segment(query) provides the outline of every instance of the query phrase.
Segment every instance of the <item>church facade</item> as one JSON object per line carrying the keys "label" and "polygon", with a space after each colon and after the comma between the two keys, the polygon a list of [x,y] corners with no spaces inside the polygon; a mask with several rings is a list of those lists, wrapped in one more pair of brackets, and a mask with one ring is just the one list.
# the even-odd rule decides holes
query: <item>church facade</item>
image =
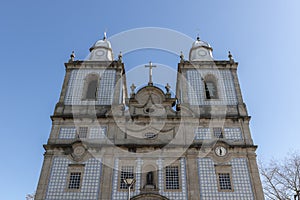
{"label": "church facade", "polygon": [[[198,38],[191,46],[188,61],[181,54],[177,69],[177,80],[173,94],[168,83],[164,88],[157,85],[152,79],[152,63],[148,64],[150,78],[138,90],[133,83],[127,90],[125,67],[120,54],[114,61],[112,46],[105,36],[91,47],[89,57],[85,60],[75,60],[73,53],[69,62],[65,63],[66,73],[59,100],[51,117],[52,127],[48,142],[44,145],[45,151],[43,164],[35,198],[37,200],[124,200],[129,198],[133,200],[151,199],[190,200],[210,200],[214,199],[241,200],[264,200],[255,153],[257,146],[253,144],[249,126],[250,119],[240,89],[237,73],[238,63],[234,61],[230,53],[228,60],[213,60],[211,45]],[[131,184],[125,181],[130,180]]]}

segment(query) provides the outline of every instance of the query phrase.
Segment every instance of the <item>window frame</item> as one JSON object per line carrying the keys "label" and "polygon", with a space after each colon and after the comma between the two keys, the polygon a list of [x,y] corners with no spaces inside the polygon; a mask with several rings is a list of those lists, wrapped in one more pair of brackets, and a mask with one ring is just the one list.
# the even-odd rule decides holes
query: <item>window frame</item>
{"label": "window frame", "polygon": [[[215,171],[217,180],[218,190],[220,192],[234,192],[234,187],[232,177],[232,169],[231,165],[216,165],[215,167]],[[220,175],[224,175],[225,174],[229,176],[230,189],[223,189],[220,183]]]}
{"label": "window frame", "polygon": [[[83,164],[69,164],[68,168],[68,172],[66,184],[66,192],[80,192],[82,187],[83,177],[84,179],[84,169],[85,165]],[[78,188],[70,188],[72,173],[80,173],[79,186]]]}
{"label": "window frame", "polygon": [[[181,192],[182,190],[182,183],[181,172],[181,168],[180,164],[171,164],[173,165],[166,166],[164,169],[164,174],[163,172],[164,180],[164,187],[165,191],[176,192]],[[178,177],[178,188],[168,188],[167,183],[167,168],[170,167],[177,167]]]}
{"label": "window frame", "polygon": [[[134,165],[124,165],[126,164],[120,166],[118,176],[119,174],[118,179],[118,190],[121,191],[125,191],[123,190],[127,191],[128,190],[128,186],[126,184],[124,188],[123,189],[123,184],[125,184],[123,180],[125,179],[123,178],[122,180],[122,172],[126,172],[125,171],[121,169],[124,167],[132,167],[133,171],[134,172],[128,172],[133,174],[133,178],[136,179],[136,170]],[[134,191],[135,189],[135,184],[133,184],[131,188],[131,191]]]}
{"label": "window frame", "polygon": [[[229,173],[225,173],[221,172],[223,173],[218,173],[218,180],[219,190],[222,191],[232,191],[232,185],[231,174]],[[222,188],[225,187],[227,188]],[[222,185],[221,183],[222,181]]]}

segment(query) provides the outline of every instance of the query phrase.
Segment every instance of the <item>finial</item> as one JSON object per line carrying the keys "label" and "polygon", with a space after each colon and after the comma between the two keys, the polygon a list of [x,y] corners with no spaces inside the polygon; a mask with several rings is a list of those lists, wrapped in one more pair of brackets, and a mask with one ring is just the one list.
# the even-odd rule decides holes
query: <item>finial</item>
{"label": "finial", "polygon": [[171,86],[167,83],[165,87],[167,94],[170,94],[170,90]]}
{"label": "finial", "polygon": [[107,31],[104,31],[104,35],[103,40],[106,40],[107,37],[106,32]]}
{"label": "finial", "polygon": [[70,56],[69,62],[73,62],[75,58],[75,54],[73,50]]}
{"label": "finial", "polygon": [[200,41],[200,37],[199,32],[200,34],[200,28],[198,28],[196,29],[197,35],[197,39],[195,40]]}
{"label": "finial", "polygon": [[230,51],[229,50],[228,55],[229,60],[231,63],[234,62],[233,56],[232,55]]}
{"label": "finial", "polygon": [[180,62],[184,62],[184,56],[182,50],[180,53]]}
{"label": "finial", "polygon": [[118,56],[118,61],[121,62],[122,62],[122,53],[121,50]]}
{"label": "finial", "polygon": [[130,96],[133,97],[135,93],[136,86],[135,86],[133,82],[131,86],[130,85],[131,91],[131,92]]}

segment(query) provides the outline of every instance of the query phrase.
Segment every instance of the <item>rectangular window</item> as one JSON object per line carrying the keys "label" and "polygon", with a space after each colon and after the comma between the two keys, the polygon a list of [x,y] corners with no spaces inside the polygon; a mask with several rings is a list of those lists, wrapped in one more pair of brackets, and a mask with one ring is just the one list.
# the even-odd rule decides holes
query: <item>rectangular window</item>
{"label": "rectangular window", "polygon": [[222,129],[221,127],[217,127],[213,128],[213,133],[215,138],[223,138],[223,134]]}
{"label": "rectangular window", "polygon": [[219,186],[220,190],[232,190],[230,175],[230,173],[220,173],[218,174],[219,180]]}
{"label": "rectangular window", "polygon": [[80,188],[81,176],[81,172],[72,172],[71,171],[70,176],[69,182],[68,189],[78,189]]}
{"label": "rectangular window", "polygon": [[179,189],[179,171],[178,166],[167,166],[165,170],[166,187],[166,189]]}
{"label": "rectangular window", "polygon": [[120,179],[120,189],[128,189],[128,187],[126,183],[125,184],[124,180],[130,178],[130,179],[134,179],[134,166],[122,166],[121,170]]}
{"label": "rectangular window", "polygon": [[66,187],[68,191],[79,191],[81,187],[82,179],[83,179],[84,165],[80,164],[70,164],[68,170],[68,174],[67,187]]}
{"label": "rectangular window", "polygon": [[88,128],[89,127],[79,127],[79,132],[78,130],[79,138],[87,138]]}

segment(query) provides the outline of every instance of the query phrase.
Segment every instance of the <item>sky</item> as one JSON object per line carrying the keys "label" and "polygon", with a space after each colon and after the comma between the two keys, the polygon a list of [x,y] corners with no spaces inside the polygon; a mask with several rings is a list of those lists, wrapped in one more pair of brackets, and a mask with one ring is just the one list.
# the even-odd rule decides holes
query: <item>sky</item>
{"label": "sky", "polygon": [[[68,61],[71,51],[75,49],[76,59],[82,60],[88,55],[90,47],[107,32],[108,37],[133,29],[147,27],[156,27],[174,30],[191,38],[196,38],[198,33],[202,40],[210,43],[214,50],[213,55],[216,60],[226,60],[229,49],[239,65],[238,73],[244,101],[251,116],[251,129],[254,142],[258,147],[257,153],[260,160],[266,161],[272,158],[281,159],[290,151],[299,150],[299,103],[300,69],[298,60],[300,43],[300,1],[296,0],[281,1],[277,0],[256,0],[246,1],[228,0],[224,1],[216,0],[179,1],[171,0],[114,0],[104,1],[88,0],[84,1],[78,0],[49,1],[41,0],[14,0],[6,1],[2,0],[0,8],[0,46],[1,68],[0,77],[1,99],[0,132],[2,139],[0,147],[2,158],[0,169],[0,177],[1,199],[13,200],[26,199],[24,195],[35,192],[42,164],[44,150],[42,145],[47,143],[51,127],[51,116],[59,97],[65,71],[64,62]],[[143,50],[124,54],[125,69],[129,71],[133,68],[151,61],[164,64],[175,70],[179,61],[178,55],[161,51]],[[186,59],[189,52],[184,52]]]}

